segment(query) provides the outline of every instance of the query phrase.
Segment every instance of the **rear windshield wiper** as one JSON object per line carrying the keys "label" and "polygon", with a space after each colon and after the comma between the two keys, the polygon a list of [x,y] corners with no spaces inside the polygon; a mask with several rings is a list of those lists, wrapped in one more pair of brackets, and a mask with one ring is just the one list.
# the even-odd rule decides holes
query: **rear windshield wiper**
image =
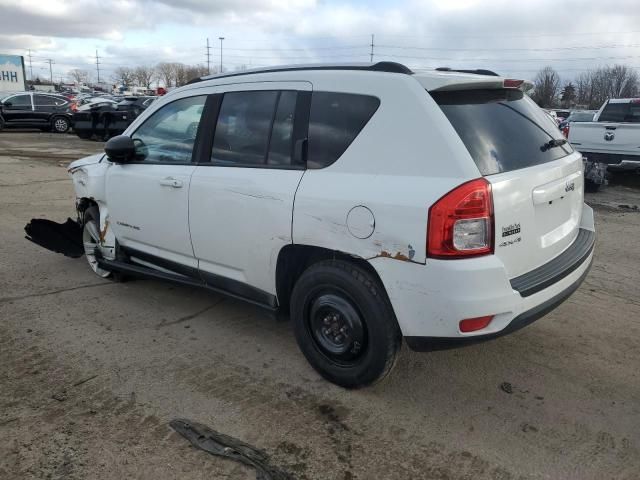
{"label": "rear windshield wiper", "polygon": [[544,152],[552,148],[561,146],[567,143],[567,139],[565,138],[559,138],[557,139],[553,139],[547,142],[540,147],[540,151]]}

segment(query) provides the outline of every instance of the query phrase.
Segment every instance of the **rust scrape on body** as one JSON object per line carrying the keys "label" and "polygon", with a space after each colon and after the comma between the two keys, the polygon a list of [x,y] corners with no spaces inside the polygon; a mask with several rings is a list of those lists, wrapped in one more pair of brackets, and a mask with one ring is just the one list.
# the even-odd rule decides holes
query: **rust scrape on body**
{"label": "rust scrape on body", "polygon": [[375,258],[382,257],[386,258],[390,258],[403,261],[412,261],[409,257],[398,251],[395,255],[393,255],[388,252],[384,250],[379,254],[374,257]]}
{"label": "rust scrape on body", "polygon": [[99,239],[101,244],[103,244],[109,225],[109,220],[105,218],[105,222],[104,229],[99,232]]}

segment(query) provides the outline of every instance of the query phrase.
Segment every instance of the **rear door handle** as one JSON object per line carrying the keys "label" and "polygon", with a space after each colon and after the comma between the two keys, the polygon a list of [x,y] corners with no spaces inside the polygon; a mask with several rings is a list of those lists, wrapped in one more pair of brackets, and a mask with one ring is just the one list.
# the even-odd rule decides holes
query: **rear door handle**
{"label": "rear door handle", "polygon": [[175,188],[182,188],[183,184],[184,183],[180,180],[175,179],[172,177],[168,177],[161,180],[160,181],[160,185]]}

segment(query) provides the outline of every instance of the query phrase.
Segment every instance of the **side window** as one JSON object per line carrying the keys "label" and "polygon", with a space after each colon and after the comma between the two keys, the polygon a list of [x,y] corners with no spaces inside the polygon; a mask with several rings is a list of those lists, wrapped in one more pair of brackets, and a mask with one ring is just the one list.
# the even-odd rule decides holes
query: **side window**
{"label": "side window", "polygon": [[264,165],[266,160],[272,121],[278,96],[278,91],[249,91],[247,92],[231,92],[224,95],[218,118],[215,132],[211,160],[218,165]]}
{"label": "side window", "polygon": [[640,104],[636,103],[630,103],[629,106],[629,112],[626,118],[625,117],[625,122],[638,123],[640,123]]}
{"label": "side window", "polygon": [[268,165],[276,166],[291,165],[293,142],[293,129],[294,125],[297,96],[297,92],[291,91],[282,91],[279,96],[278,103],[273,123],[267,161]]}
{"label": "side window", "polygon": [[36,107],[39,106],[55,106],[57,105],[56,100],[55,98],[50,96],[44,95],[40,95],[36,94],[35,96],[34,94],[34,103]]}
{"label": "side window", "polygon": [[377,97],[352,94],[314,91],[312,94],[308,136],[308,150],[307,167],[311,169],[323,168],[335,162],[344,152],[357,136],[373,115],[379,106],[380,101]]}
{"label": "side window", "polygon": [[31,100],[30,95],[16,95],[6,100],[10,102],[12,107],[24,107],[31,108]]}
{"label": "side window", "polygon": [[605,107],[600,116],[598,120],[600,122],[623,122],[629,111],[629,103],[608,103]]}
{"label": "side window", "polygon": [[164,106],[152,114],[131,136],[136,146],[136,156],[138,161],[182,164],[191,162],[192,154],[199,123],[207,96],[197,96],[177,100]]}

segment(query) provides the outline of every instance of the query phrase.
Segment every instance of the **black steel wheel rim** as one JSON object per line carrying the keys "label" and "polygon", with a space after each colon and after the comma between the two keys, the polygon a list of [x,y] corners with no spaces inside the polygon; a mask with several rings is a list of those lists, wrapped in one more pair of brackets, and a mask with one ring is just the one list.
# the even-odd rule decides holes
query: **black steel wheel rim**
{"label": "black steel wheel rim", "polygon": [[350,300],[335,292],[325,292],[316,296],[309,302],[308,315],[308,324],[309,332],[316,347],[324,356],[334,363],[347,366],[356,363],[365,351],[366,343],[366,330],[359,311]]}

